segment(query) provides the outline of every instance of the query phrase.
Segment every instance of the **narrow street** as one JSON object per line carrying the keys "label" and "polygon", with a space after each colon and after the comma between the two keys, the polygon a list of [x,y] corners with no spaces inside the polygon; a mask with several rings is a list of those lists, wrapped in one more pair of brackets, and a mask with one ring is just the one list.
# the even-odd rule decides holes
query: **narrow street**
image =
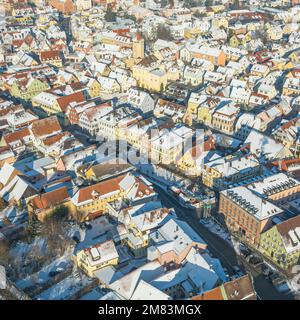
{"label": "narrow street", "polygon": [[288,297],[278,292],[270,282],[252,266],[247,263],[243,258],[237,255],[233,247],[224,240],[208,230],[208,229],[201,224],[193,211],[182,207],[168,195],[168,193],[159,186],[155,186],[156,191],[158,192],[163,204],[167,207],[174,208],[178,217],[179,218],[187,222],[207,243],[209,252],[215,257],[220,259],[222,265],[228,269],[230,275],[234,274],[233,266],[241,265],[243,269],[251,274],[253,278],[255,289],[260,299],[267,300],[288,300]]}

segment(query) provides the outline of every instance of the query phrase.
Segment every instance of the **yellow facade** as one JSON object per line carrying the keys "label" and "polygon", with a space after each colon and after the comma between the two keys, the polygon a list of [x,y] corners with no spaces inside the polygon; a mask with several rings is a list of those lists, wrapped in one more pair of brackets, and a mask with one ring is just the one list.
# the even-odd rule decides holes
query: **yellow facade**
{"label": "yellow facade", "polygon": [[144,58],[144,48],[145,44],[144,43],[144,39],[140,38],[142,39],[136,40],[134,40],[132,45],[133,57],[135,59],[140,59]]}
{"label": "yellow facade", "polygon": [[294,62],[299,63],[300,61],[300,56],[296,53],[298,52],[294,52],[289,55],[289,59]]}
{"label": "yellow facade", "polygon": [[153,70],[149,70],[145,68],[136,65],[132,67],[133,74],[133,78],[137,81],[138,85],[139,86],[148,90],[152,91],[159,92],[165,89],[167,84],[168,77],[167,73],[161,70],[157,69]]}
{"label": "yellow facade", "polygon": [[195,102],[191,101],[188,101],[187,112],[189,115],[194,116],[192,115],[197,115],[199,104]]}
{"label": "yellow facade", "polygon": [[211,111],[208,107],[200,106],[198,109],[198,121],[202,122],[207,125],[210,125],[212,121],[212,115]]}
{"label": "yellow facade", "polygon": [[53,104],[50,105],[46,104],[41,104],[41,103],[34,100],[34,97],[32,100],[32,105],[35,107],[39,107],[45,111],[48,115],[56,114],[62,111],[56,99],[53,103]]}
{"label": "yellow facade", "polygon": [[205,165],[204,164],[204,169],[202,175],[202,181],[204,185],[211,188],[214,187],[215,183],[215,181],[222,177],[222,173],[212,168]]}
{"label": "yellow facade", "polygon": [[125,192],[120,190],[117,194],[105,197],[100,199],[96,199],[91,202],[87,204],[77,206],[77,209],[78,213],[84,217],[89,218],[90,215],[93,214],[100,212],[106,212],[108,203],[124,198],[125,194]]}
{"label": "yellow facade", "polygon": [[238,47],[240,42],[239,42],[238,38],[234,35],[230,38],[229,42],[230,46],[234,47]]}
{"label": "yellow facade", "polygon": [[102,268],[109,266],[113,266],[118,265],[119,261],[119,258],[115,258],[110,260],[105,261],[105,262],[94,265],[91,265],[88,261],[87,256],[87,252],[86,254],[85,250],[82,250],[78,252],[76,256],[76,260],[77,266],[85,272],[89,277],[93,278],[94,276],[94,272]]}
{"label": "yellow facade", "polygon": [[11,94],[12,96],[26,100],[30,100],[35,96],[49,88],[47,84],[46,83],[39,80],[35,79],[27,86],[23,88],[17,81],[14,82],[11,88]]}
{"label": "yellow facade", "polygon": [[89,86],[88,91],[89,95],[91,98],[95,98],[100,96],[101,86],[99,82],[95,80],[93,80],[91,84]]}
{"label": "yellow facade", "polygon": [[294,252],[289,253],[286,251],[281,237],[278,231],[276,225],[274,227],[263,233],[260,237],[260,245],[259,250],[267,257],[282,268],[287,269],[294,265],[298,264],[300,256],[300,249],[292,251]]}
{"label": "yellow facade", "polygon": [[290,88],[283,88],[283,90],[282,94],[287,96],[292,95],[300,95],[300,87],[296,87],[294,88],[288,87]]}
{"label": "yellow facade", "polygon": [[197,160],[193,158],[191,152],[186,152],[179,160],[177,164],[179,169],[183,171],[185,174],[193,176],[200,176],[201,173],[200,168],[197,168],[196,161],[194,160]]}

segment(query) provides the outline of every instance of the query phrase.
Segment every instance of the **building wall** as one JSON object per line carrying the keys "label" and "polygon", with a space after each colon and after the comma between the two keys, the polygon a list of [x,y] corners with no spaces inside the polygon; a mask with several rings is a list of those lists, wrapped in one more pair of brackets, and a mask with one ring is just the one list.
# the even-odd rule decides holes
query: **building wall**
{"label": "building wall", "polygon": [[276,193],[269,196],[268,195],[268,199],[272,200],[277,203],[280,204],[284,204],[285,202],[293,200],[299,197],[300,189],[300,184],[286,190],[281,191]]}
{"label": "building wall", "polygon": [[78,267],[82,269],[89,277],[94,277],[94,272],[104,267],[110,266],[114,266],[118,264],[119,262],[119,258],[115,258],[110,260],[108,260],[102,263],[97,264],[93,266],[89,264],[87,258],[86,260],[86,256],[87,254],[82,250],[77,253],[75,261]]}
{"label": "building wall", "polygon": [[260,239],[260,235],[265,228],[265,227],[271,222],[267,219],[260,221],[243,209],[229,199],[221,193],[220,195],[219,208],[219,212],[224,218],[226,225],[231,232],[236,232],[240,233],[243,239],[253,245],[258,247]]}
{"label": "building wall", "polygon": [[113,195],[109,196],[99,199],[94,199],[91,203],[82,205],[77,205],[76,208],[79,214],[83,216],[83,220],[90,220],[100,215],[101,215],[107,211],[107,204],[116,200],[118,200],[124,197],[125,195],[125,191],[121,190],[120,191]]}
{"label": "building wall", "polygon": [[226,62],[226,55],[222,51],[217,57],[205,54],[203,54],[198,52],[194,52],[193,54],[192,52],[193,57],[201,59],[204,59],[209,61],[215,65],[221,66],[225,66]]}
{"label": "building wall", "polygon": [[133,66],[133,77],[137,82],[140,87],[147,89],[151,91],[155,91],[158,92],[165,88],[167,84],[167,74],[165,73],[161,76],[156,75],[150,72],[152,71],[140,67],[136,65],[137,66]]}
{"label": "building wall", "polygon": [[[266,256],[279,266],[284,269],[288,269],[292,266],[298,264],[300,257],[300,249],[296,250],[291,253],[289,253],[285,250],[283,242],[281,236],[278,231],[276,225],[274,227],[268,230],[261,235],[260,242],[259,250]],[[281,259],[284,257],[285,260]]]}

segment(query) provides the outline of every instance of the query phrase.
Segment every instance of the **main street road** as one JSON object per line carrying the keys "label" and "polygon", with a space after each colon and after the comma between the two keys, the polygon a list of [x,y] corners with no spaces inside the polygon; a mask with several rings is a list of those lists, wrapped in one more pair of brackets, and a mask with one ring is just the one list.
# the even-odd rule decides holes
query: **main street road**
{"label": "main street road", "polygon": [[215,257],[220,259],[223,266],[227,268],[230,275],[234,274],[233,266],[240,265],[253,276],[254,286],[257,293],[262,300],[287,300],[288,298],[277,291],[272,284],[272,283],[265,279],[263,275],[259,273],[256,269],[247,263],[244,259],[237,255],[233,247],[224,240],[211,232],[209,230],[199,223],[199,219],[192,210],[184,208],[177,203],[165,190],[158,186],[154,186],[159,194],[163,204],[169,208],[174,208],[178,217],[179,218],[187,222],[207,243],[209,252]]}

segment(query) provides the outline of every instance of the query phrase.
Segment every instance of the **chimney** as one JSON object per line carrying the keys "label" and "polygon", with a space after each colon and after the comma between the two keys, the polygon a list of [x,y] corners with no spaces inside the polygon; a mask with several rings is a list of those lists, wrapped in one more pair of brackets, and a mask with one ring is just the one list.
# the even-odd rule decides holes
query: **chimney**
{"label": "chimney", "polygon": [[282,159],[279,159],[278,162],[278,167],[279,171],[282,171]]}

